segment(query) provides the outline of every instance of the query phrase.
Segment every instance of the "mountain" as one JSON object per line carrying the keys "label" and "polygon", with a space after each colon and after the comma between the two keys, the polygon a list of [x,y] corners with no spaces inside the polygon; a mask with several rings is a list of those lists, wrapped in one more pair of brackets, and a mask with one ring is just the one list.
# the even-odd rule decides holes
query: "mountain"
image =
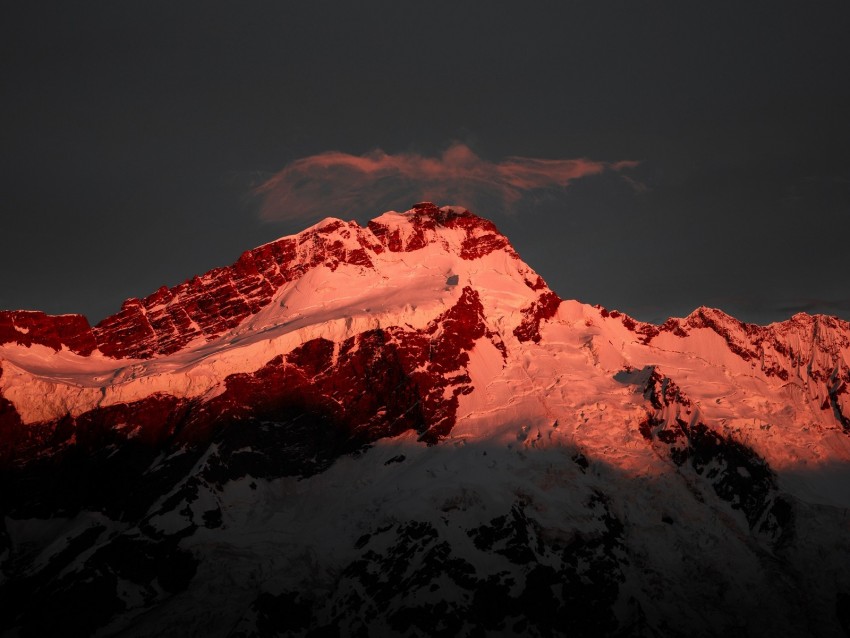
{"label": "mountain", "polygon": [[490,222],[459,208],[423,203],[404,213],[387,212],[364,226],[334,218],[245,253],[235,264],[123,304],[120,312],[91,327],[83,316],[0,311],[0,632],[18,636],[384,636],[838,636],[850,634],[850,324],[832,317],[800,314],[769,326],[748,325],[709,307],[656,327],[607,309],[558,298]]}

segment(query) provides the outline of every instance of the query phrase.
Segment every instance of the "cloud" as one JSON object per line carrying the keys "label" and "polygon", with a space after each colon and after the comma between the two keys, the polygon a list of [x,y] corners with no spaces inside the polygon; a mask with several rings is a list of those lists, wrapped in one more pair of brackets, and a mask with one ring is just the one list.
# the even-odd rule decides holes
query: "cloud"
{"label": "cloud", "polygon": [[524,196],[531,193],[566,188],[572,181],[608,171],[620,171],[638,166],[634,161],[603,162],[586,159],[543,159],[523,157],[509,157],[499,162],[485,161],[464,144],[454,143],[438,157],[428,157],[414,153],[389,154],[378,150],[359,156],[333,151],[295,160],[258,187],[255,192],[261,199],[260,215],[264,220],[273,221],[303,219],[325,215],[344,216],[376,213],[391,209],[404,209],[419,201],[433,201],[440,204],[455,204],[488,214],[495,208],[511,213]]}

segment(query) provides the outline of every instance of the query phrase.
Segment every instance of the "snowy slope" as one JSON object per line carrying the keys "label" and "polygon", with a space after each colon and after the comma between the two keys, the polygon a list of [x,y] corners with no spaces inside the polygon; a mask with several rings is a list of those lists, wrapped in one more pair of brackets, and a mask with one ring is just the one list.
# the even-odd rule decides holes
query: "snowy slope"
{"label": "snowy slope", "polygon": [[[461,209],[422,204],[405,213],[388,212],[364,226],[332,219],[247,253],[236,264],[136,301],[92,329],[72,319],[0,312],[0,435],[6,513],[0,533],[1,594],[23,611],[8,615],[1,627],[52,630],[55,619],[105,635],[155,635],[177,631],[210,635],[306,635],[317,629],[349,635],[563,635],[718,635],[840,635],[850,624],[841,607],[850,601],[850,550],[845,519],[850,503],[850,325],[832,317],[800,315],[770,326],[751,326],[707,307],[655,327],[614,311],[558,299],[490,223]],[[74,614],[71,600],[97,592],[110,602],[83,621]],[[46,622],[24,598],[55,609],[54,621]],[[68,483],[52,494],[55,475]]]}
{"label": "snowy slope", "polygon": [[[410,215],[386,213],[364,228],[329,218],[291,238],[281,238],[280,242],[292,240],[298,245],[297,259],[304,274],[280,286],[262,309],[214,339],[195,338],[175,353],[148,359],[114,359],[98,351],[84,356],[64,347],[57,351],[50,346],[10,343],[0,346],[0,360],[5,371],[0,381],[0,389],[27,423],[57,418],[69,412],[75,416],[94,408],[132,401],[160,392],[191,398],[214,393],[227,375],[255,370],[277,355],[318,337],[338,342],[380,326],[405,326],[419,329],[457,302],[465,285],[474,287],[485,301],[487,316],[498,317],[494,329],[517,322],[518,309],[537,297],[524,280],[538,277],[506,246],[472,259],[463,256],[464,246],[492,236],[488,222],[479,227],[421,229],[410,223]],[[365,263],[352,264],[326,258],[327,245],[341,253],[364,250]],[[396,235],[403,244],[397,251],[384,250],[372,229]]]}

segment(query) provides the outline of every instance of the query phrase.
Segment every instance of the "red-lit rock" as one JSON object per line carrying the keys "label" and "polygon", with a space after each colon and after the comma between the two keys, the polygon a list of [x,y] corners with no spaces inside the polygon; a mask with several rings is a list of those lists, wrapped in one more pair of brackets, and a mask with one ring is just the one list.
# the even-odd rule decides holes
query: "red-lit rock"
{"label": "red-lit rock", "polygon": [[[233,266],[216,269],[170,289],[164,287],[144,299],[132,299],[125,302],[120,312],[103,320],[93,330],[99,348],[106,356],[144,358],[176,352],[195,339],[208,341],[231,329],[267,305],[281,285],[296,279],[311,269],[323,264],[333,271],[342,263],[368,268],[374,268],[366,248],[374,249],[378,245],[360,238],[363,230],[352,222],[348,224],[338,220],[295,238],[287,237],[244,253]],[[344,238],[358,234],[360,246],[354,249],[347,248],[336,236],[341,234]]]}
{"label": "red-lit rock", "polygon": [[224,392],[203,404],[159,393],[135,402],[99,407],[74,418],[68,417],[24,426],[11,403],[0,396],[0,461],[23,460],[39,449],[56,449],[71,442],[87,451],[130,438],[154,448],[175,437],[187,441],[205,440],[220,424],[251,420],[272,420],[285,413],[324,414],[354,440],[365,442],[413,429],[431,444],[449,433],[457,420],[458,397],[473,390],[466,368],[475,342],[488,335],[504,354],[502,341],[487,330],[478,293],[466,286],[456,304],[420,330],[393,327],[365,332],[337,343],[322,338],[311,340],[289,352],[276,357],[254,372],[227,376]]}
{"label": "red-lit rock", "polygon": [[520,325],[513,330],[514,334],[521,342],[532,341],[539,343],[541,339],[539,330],[541,321],[552,318],[556,313],[561,302],[560,298],[552,291],[547,291],[540,295],[537,300],[527,307],[522,309],[523,319]]}
{"label": "red-lit rock", "polygon": [[91,353],[96,347],[94,335],[86,318],[81,315],[64,315],[52,316],[38,311],[0,311],[0,345],[7,343],[14,343],[27,346],[34,345],[44,345],[58,351],[63,347],[85,356]]}
{"label": "red-lit rock", "polygon": [[[127,300],[118,313],[104,319],[92,329],[97,348],[107,356],[118,358],[147,358],[176,352],[195,340],[209,341],[231,329],[268,304],[280,286],[298,278],[313,268],[324,266],[333,271],[342,263],[369,269],[374,268],[372,256],[387,250],[394,252],[420,250],[436,239],[435,229],[439,226],[464,230],[461,258],[474,260],[501,248],[516,256],[507,240],[492,223],[464,210],[454,209],[444,210],[423,202],[406,215],[404,231],[373,219],[365,229],[352,222],[334,220],[294,237],[287,237],[244,253],[233,266],[218,268],[170,289],[164,287],[146,298]],[[545,285],[539,281],[531,285],[535,290]],[[348,240],[358,242],[353,249]]]}

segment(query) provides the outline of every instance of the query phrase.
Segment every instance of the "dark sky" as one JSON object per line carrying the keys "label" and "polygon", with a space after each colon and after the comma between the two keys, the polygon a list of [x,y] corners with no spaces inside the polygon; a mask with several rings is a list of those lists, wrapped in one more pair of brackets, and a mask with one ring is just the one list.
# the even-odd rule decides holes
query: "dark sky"
{"label": "dark sky", "polygon": [[[640,165],[574,179],[568,186],[531,190],[509,206],[494,194],[491,209],[474,211],[492,219],[560,295],[623,310],[645,321],[686,314],[699,305],[717,306],[747,321],[781,320],[800,310],[850,317],[847,257],[850,204],[850,3],[842,1],[796,2],[466,2],[446,2],[6,2],[0,10],[0,206],[2,211],[0,308],[33,308],[53,313],[82,312],[95,322],[118,309],[121,302],[234,260],[241,252],[330,215],[365,221],[382,210],[335,210],[316,188],[315,214],[262,220],[255,188],[296,160],[332,151],[359,156],[380,149],[391,157],[439,158],[451,145],[462,144],[491,168],[512,156],[556,160],[582,158],[607,165],[632,159]],[[419,201],[415,186],[395,195],[401,208]]]}

